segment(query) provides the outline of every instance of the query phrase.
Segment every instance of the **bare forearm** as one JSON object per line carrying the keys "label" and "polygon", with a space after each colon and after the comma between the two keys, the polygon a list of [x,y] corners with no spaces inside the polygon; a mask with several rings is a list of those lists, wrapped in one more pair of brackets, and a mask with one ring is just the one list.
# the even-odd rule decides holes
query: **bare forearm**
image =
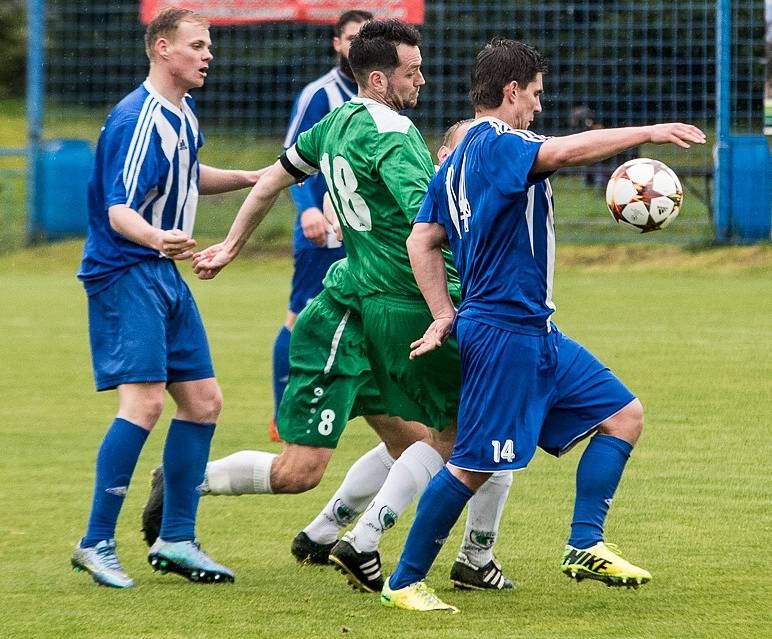
{"label": "bare forearm", "polygon": [[253,186],[256,182],[259,171],[227,170],[217,168],[202,164],[199,165],[200,177],[199,189],[201,194],[208,195],[229,192]]}
{"label": "bare forearm", "polygon": [[533,168],[533,173],[553,171],[563,167],[591,164],[613,156],[627,149],[644,144],[650,141],[649,127],[628,127],[615,129],[600,129],[564,136],[551,138],[544,142]]}
{"label": "bare forearm", "polygon": [[681,148],[688,149],[691,144],[705,144],[706,138],[704,132],[692,125],[676,122],[639,127],[632,127],[612,129],[601,129],[560,137],[550,138],[543,143],[532,168],[532,173],[553,171],[563,167],[590,164],[615,155],[626,149],[632,148],[645,143],[662,144],[673,144]]}
{"label": "bare forearm", "polygon": [[408,242],[408,247],[411,264],[416,281],[428,305],[434,319],[452,317],[456,312],[448,290],[446,269],[443,254],[440,247],[429,247],[415,243]]}
{"label": "bare forearm", "polygon": [[277,162],[266,170],[252,189],[241,206],[235,219],[223,244],[227,251],[234,255],[238,254],[255,229],[265,217],[282,190],[294,182],[293,178],[283,169],[281,163]]}
{"label": "bare forearm", "polygon": [[125,205],[115,205],[110,207],[108,212],[111,228],[134,243],[151,248],[160,250],[161,230],[152,226],[141,216],[137,212]]}
{"label": "bare forearm", "polygon": [[235,255],[239,253],[241,249],[251,236],[254,231],[265,217],[280,193],[267,193],[257,184],[249,194],[240,208],[223,243],[227,250]]}

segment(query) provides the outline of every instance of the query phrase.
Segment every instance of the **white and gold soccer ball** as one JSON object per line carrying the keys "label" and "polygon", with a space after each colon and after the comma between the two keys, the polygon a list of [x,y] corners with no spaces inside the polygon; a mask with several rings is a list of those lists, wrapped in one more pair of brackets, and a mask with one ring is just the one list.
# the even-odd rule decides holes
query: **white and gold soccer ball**
{"label": "white and gold soccer ball", "polygon": [[683,193],[680,181],[674,172],[665,164],[655,159],[639,158],[624,163],[614,171],[608,183],[606,194],[607,207],[615,220],[642,233],[663,229],[669,225],[677,217],[683,201]]}

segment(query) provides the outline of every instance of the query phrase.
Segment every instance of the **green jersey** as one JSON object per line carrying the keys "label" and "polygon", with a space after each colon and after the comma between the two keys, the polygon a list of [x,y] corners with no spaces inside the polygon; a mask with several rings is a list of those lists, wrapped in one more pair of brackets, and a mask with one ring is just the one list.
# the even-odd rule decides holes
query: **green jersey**
{"label": "green jersey", "polygon": [[[435,169],[425,142],[410,119],[371,99],[356,97],[330,113],[313,127],[300,135],[295,145],[289,148],[282,157],[282,164],[299,181],[321,170],[342,228],[350,269],[360,296],[383,293],[413,296],[421,296],[412,272],[405,244]],[[457,274],[450,255],[446,252],[449,288],[454,298],[458,298],[460,287]]]}
{"label": "green jersey", "polygon": [[347,258],[342,258],[331,265],[328,270],[323,279],[322,286],[326,289],[333,300],[339,304],[361,315],[361,304],[357,289],[356,282],[352,280]]}

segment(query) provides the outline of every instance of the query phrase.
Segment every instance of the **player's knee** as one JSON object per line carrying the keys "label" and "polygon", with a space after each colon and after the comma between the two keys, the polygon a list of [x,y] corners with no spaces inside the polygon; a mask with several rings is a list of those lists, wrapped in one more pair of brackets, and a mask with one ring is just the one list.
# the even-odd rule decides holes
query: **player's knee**
{"label": "player's knee", "polygon": [[294,447],[284,451],[274,461],[271,471],[271,484],[273,492],[294,494],[306,492],[316,487],[320,482],[325,472],[329,456],[321,454],[315,454],[317,450],[310,447]]}
{"label": "player's knee", "polygon": [[195,402],[188,409],[192,415],[191,421],[203,423],[216,423],[222,410],[223,402],[223,396],[219,386],[215,384],[210,387],[206,392],[196,398]]}
{"label": "player's knee", "polygon": [[644,423],[644,411],[640,400],[635,399],[626,406],[612,418],[603,423],[599,430],[600,433],[618,437],[632,444],[636,443],[642,432]]}
{"label": "player's knee", "polygon": [[145,397],[142,402],[122,402],[119,411],[119,415],[130,422],[138,425],[148,430],[152,430],[162,413],[164,406],[164,399],[162,393],[157,396],[153,396]]}

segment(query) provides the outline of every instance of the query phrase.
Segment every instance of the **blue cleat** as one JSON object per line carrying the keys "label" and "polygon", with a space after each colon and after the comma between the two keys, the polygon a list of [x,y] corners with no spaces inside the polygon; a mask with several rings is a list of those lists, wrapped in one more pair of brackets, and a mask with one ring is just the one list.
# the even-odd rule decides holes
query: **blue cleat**
{"label": "blue cleat", "polygon": [[155,571],[160,571],[162,575],[171,572],[181,575],[194,582],[201,583],[222,583],[235,581],[234,573],[226,567],[210,559],[201,549],[198,541],[167,542],[159,537],[150,549],[148,556],[148,561]]}
{"label": "blue cleat", "polygon": [[71,558],[71,565],[76,572],[87,571],[96,583],[103,586],[117,588],[128,588],[133,586],[134,582],[123,570],[116,553],[116,542],[112,539],[100,541],[95,547],[82,547],[78,545],[75,549]]}

